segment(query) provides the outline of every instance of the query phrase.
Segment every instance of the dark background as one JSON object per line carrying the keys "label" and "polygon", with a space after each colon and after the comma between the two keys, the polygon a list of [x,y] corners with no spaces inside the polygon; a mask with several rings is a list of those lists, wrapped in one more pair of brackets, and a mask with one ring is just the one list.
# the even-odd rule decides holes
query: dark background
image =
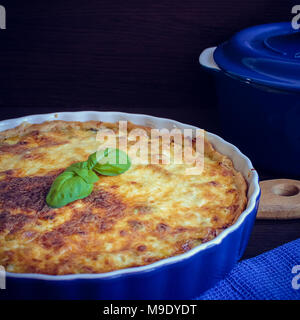
{"label": "dark background", "polygon": [[[0,1],[6,7],[7,21],[7,29],[0,32],[0,120],[31,114],[61,111],[90,110],[110,110],[143,113],[170,118],[201,127],[209,131],[221,134],[216,113],[216,101],[213,81],[209,75],[202,70],[198,62],[199,55],[203,49],[220,44],[242,28],[258,24],[292,20],[291,7],[298,2],[286,0],[168,0],[152,1],[144,0],[126,1],[122,0],[58,1],[16,1]],[[300,236],[300,221],[257,221],[245,257],[250,257]],[[262,178],[277,177],[267,172],[259,172]]]}

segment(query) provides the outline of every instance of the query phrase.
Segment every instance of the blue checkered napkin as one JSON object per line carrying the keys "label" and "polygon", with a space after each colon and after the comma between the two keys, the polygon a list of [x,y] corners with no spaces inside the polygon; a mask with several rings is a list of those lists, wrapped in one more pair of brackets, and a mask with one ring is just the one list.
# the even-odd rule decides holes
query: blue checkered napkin
{"label": "blue checkered napkin", "polygon": [[242,299],[252,300],[256,299],[263,300],[270,299],[275,300],[279,299],[286,300],[300,300],[300,238],[270,251],[253,258],[238,263],[225,279],[221,281],[214,287],[195,299],[202,300],[244,300]]}

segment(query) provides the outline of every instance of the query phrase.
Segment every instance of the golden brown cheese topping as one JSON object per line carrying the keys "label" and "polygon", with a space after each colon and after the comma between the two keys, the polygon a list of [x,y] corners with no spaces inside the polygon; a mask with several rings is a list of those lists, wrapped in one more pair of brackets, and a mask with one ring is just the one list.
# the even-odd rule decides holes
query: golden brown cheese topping
{"label": "golden brown cheese topping", "polygon": [[[82,123],[76,122],[52,121],[37,125],[24,124],[16,128],[0,133],[0,262],[9,272],[24,273],[62,274],[85,273],[100,273],[129,267],[145,265],[161,259],[185,252],[197,245],[209,241],[234,222],[246,206],[246,184],[243,176],[234,169],[231,161],[214,150],[209,143],[205,140],[204,172],[200,175],[187,175],[184,172],[186,165],[162,164],[133,164],[128,171],[118,176],[101,176],[91,195],[84,199],[76,201],[58,209],[49,208],[44,200],[55,177],[72,163],[87,160],[88,156],[99,148],[99,141],[95,140],[98,129],[109,128],[117,132],[119,125],[92,121]],[[129,129],[136,127],[131,124]]]}

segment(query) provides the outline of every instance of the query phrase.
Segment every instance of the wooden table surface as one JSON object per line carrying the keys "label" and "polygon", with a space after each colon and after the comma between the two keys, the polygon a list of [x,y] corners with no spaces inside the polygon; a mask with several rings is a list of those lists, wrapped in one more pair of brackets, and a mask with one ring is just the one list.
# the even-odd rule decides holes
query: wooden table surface
{"label": "wooden table surface", "polygon": [[[62,111],[89,110],[110,110],[143,113],[170,118],[201,127],[209,131],[222,135],[218,119],[216,106],[217,102],[213,79],[199,67],[198,56],[203,49],[223,42],[240,29],[257,24],[292,20],[291,9],[296,1],[282,0],[254,0],[250,1],[232,0],[193,0],[125,1],[81,1],[77,0],[53,1],[1,1],[7,12],[7,29],[0,32],[0,120],[31,114]],[[300,221],[257,221],[244,257],[248,258],[300,237]],[[258,169],[261,178],[286,178],[262,171]]]}

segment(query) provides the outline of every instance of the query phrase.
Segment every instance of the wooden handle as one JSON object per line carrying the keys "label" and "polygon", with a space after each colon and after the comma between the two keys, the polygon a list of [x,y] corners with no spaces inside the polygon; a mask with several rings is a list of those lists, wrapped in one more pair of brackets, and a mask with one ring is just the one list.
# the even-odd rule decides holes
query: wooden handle
{"label": "wooden handle", "polygon": [[257,219],[296,219],[300,218],[300,181],[296,180],[284,179],[278,179],[274,180],[268,180],[260,182],[261,192],[261,197],[257,217]]}

